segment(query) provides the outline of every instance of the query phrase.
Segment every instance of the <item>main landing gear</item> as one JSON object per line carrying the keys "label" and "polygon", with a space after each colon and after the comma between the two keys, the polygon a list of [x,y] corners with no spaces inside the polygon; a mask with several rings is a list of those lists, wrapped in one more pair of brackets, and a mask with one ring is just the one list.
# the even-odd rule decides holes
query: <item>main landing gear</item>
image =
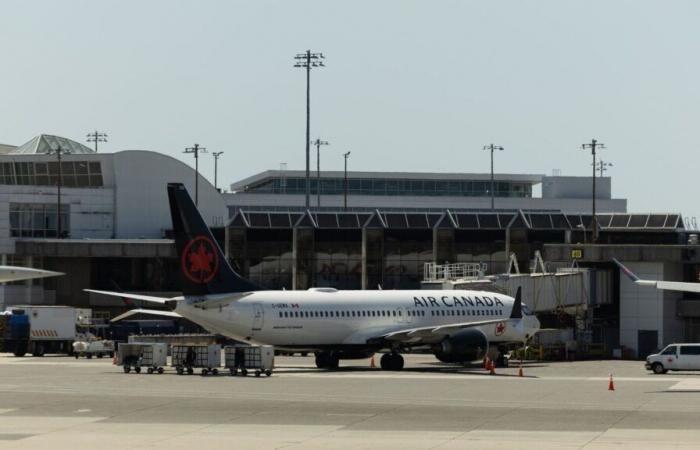
{"label": "main landing gear", "polygon": [[391,353],[386,353],[381,357],[380,362],[381,370],[401,371],[404,367],[404,360],[402,356],[398,353],[393,352]]}
{"label": "main landing gear", "polygon": [[317,367],[323,369],[337,369],[339,366],[339,358],[337,354],[333,352],[317,352],[315,355],[315,362]]}

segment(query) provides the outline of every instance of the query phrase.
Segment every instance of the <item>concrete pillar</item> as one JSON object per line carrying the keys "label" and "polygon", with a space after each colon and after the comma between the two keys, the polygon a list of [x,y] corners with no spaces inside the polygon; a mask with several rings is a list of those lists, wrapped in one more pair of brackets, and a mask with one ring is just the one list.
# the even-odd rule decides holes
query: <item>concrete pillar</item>
{"label": "concrete pillar", "polygon": [[314,273],[315,237],[315,232],[313,228],[308,228],[298,227],[293,229],[293,246],[292,250],[293,256],[293,290],[303,290],[314,286]]}
{"label": "concrete pillar", "polygon": [[455,230],[451,228],[433,228],[433,262],[438,264],[451,263],[456,263],[455,244]]}
{"label": "concrete pillar", "polygon": [[362,289],[377,289],[377,285],[383,283],[384,249],[384,230],[377,228],[364,228],[362,231]]}

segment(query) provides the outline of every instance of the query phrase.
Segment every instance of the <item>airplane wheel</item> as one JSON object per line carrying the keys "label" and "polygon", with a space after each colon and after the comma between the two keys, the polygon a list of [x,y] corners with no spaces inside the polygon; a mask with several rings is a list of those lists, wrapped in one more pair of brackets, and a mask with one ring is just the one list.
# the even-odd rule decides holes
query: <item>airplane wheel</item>
{"label": "airplane wheel", "polygon": [[192,375],[194,373],[194,369],[192,367],[188,367],[190,368],[187,368],[187,371],[188,375]]}
{"label": "airplane wheel", "polygon": [[242,369],[241,371],[241,375],[245,377],[245,375],[246,377],[248,373],[246,369]]}
{"label": "airplane wheel", "polygon": [[266,376],[269,377],[271,376],[272,372],[271,370],[266,370],[265,373]]}
{"label": "airplane wheel", "polygon": [[140,373],[141,371],[141,367],[135,367],[135,369],[134,369],[136,373]]}
{"label": "airplane wheel", "polygon": [[404,368],[404,359],[400,354],[396,353],[386,353],[381,357],[380,362],[381,370],[399,371]]}
{"label": "airplane wheel", "polygon": [[213,369],[212,372],[213,375],[218,375],[218,369]]}
{"label": "airplane wheel", "polygon": [[153,368],[149,367],[147,370],[148,375],[149,374],[153,374]]}
{"label": "airplane wheel", "polygon": [[131,369],[130,367],[125,365],[123,368],[124,373],[130,373]]}
{"label": "airplane wheel", "polygon": [[329,369],[337,369],[339,366],[339,359],[337,355],[331,352],[320,352],[316,354],[315,362],[318,368]]}
{"label": "airplane wheel", "polygon": [[164,372],[164,371],[163,367],[159,367],[157,370],[158,374],[163,374]]}
{"label": "airplane wheel", "polygon": [[179,375],[183,375],[184,373],[184,371],[182,367],[177,367],[176,369],[176,373]]}

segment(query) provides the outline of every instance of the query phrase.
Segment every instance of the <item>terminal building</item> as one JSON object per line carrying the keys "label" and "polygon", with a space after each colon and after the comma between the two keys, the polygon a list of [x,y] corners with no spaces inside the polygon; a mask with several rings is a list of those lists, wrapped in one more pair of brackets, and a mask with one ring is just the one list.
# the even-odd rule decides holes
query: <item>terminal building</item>
{"label": "terminal building", "polygon": [[[700,339],[700,302],[692,294],[666,293],[630,284],[611,262],[615,256],[646,277],[680,281],[698,281],[699,249],[681,214],[672,212],[628,213],[626,199],[613,198],[611,177],[596,178],[598,220],[601,230],[597,244],[591,244],[591,178],[517,174],[494,174],[493,209],[490,174],[444,173],[350,172],[325,172],[309,180],[310,204],[306,207],[306,180],[303,171],[266,171],[230,184],[230,193],[221,193],[200,175],[197,194],[199,209],[237,271],[266,288],[289,289],[330,286],[342,289],[420,289],[426,263],[483,263],[490,274],[507,272],[514,259],[525,272],[538,251],[552,267],[588,266],[595,273],[580,300],[581,309],[537,310],[548,326],[571,326],[583,318],[592,340],[602,342],[609,348],[624,346],[639,354],[674,341]],[[84,292],[84,287],[167,296],[178,296],[178,263],[170,233],[166,183],[182,182],[195,197],[195,171],[187,165],[167,155],[141,149],[98,154],[79,143],[59,136],[40,135],[19,146],[0,145],[0,253],[3,263],[44,268],[66,273],[64,277],[0,286],[0,308],[18,304],[61,304],[92,308],[96,317],[112,318],[128,308],[118,300]],[[56,149],[62,149],[60,166]]]}

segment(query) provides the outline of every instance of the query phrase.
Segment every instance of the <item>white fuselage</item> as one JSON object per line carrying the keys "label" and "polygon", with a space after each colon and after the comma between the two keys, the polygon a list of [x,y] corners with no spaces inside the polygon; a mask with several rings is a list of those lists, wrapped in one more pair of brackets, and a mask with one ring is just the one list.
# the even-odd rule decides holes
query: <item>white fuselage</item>
{"label": "white fuselage", "polygon": [[[260,291],[244,294],[232,294],[227,296],[189,297],[177,303],[176,312],[211,331],[234,339],[289,348],[306,348],[311,349],[336,346],[367,346],[367,341],[397,331],[415,328],[503,319],[501,322],[480,327],[490,342],[522,341],[539,329],[539,323],[534,316],[524,316],[522,320],[509,320],[514,300],[510,296],[480,291],[339,291],[332,289],[316,288],[305,291]],[[201,302],[216,299],[217,306],[201,307]],[[423,340],[422,344],[431,344]]]}

